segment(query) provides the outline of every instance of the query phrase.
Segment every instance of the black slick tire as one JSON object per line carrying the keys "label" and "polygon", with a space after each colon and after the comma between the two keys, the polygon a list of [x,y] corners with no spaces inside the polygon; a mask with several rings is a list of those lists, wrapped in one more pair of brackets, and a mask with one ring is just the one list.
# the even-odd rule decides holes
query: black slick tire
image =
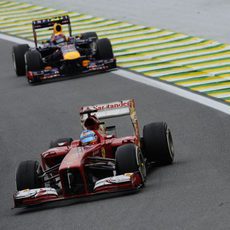
{"label": "black slick tire", "polygon": [[17,45],[13,46],[12,51],[12,56],[14,68],[17,76],[24,76],[26,74],[25,65],[25,56],[24,58],[25,53],[29,50],[29,46],[26,44],[19,44],[21,45]]}
{"label": "black slick tire", "polygon": [[98,39],[96,43],[96,59],[99,60],[111,59],[115,57],[114,56],[111,43],[109,39],[108,38],[104,38],[102,39]]}
{"label": "black slick tire", "polygon": [[154,162],[160,165],[167,165],[173,163],[174,157],[174,150],[172,137],[171,132],[166,123],[164,122],[157,122],[155,123],[151,123],[144,126],[143,131],[143,152],[144,152],[148,162]]}
{"label": "black slick tire", "polygon": [[121,174],[134,172],[139,171],[137,160],[136,148],[134,144],[126,144],[117,148],[115,156],[116,162],[116,169],[117,175],[121,175]]}
{"label": "black slick tire", "polygon": [[82,33],[80,37],[80,38],[84,40],[85,39],[94,38],[96,42],[97,39],[98,41],[98,36],[96,32],[84,32],[86,33]]}
{"label": "black slick tire", "polygon": [[41,71],[43,67],[42,62],[41,54],[36,50],[34,50],[26,52],[25,56],[26,66],[26,70],[29,71]]}
{"label": "black slick tire", "polygon": [[39,178],[39,172],[41,169],[39,164],[37,161],[27,160],[29,161],[24,161],[20,163],[17,169],[16,174],[16,184],[17,190],[31,189],[43,187],[43,183],[42,179]]}
{"label": "black slick tire", "polygon": [[[41,71],[43,68],[43,64],[41,54],[36,50],[31,50],[27,52],[26,52],[25,56],[25,60],[26,72],[31,71]],[[28,82],[31,84],[42,81],[38,78],[33,78],[31,81],[28,77]]]}

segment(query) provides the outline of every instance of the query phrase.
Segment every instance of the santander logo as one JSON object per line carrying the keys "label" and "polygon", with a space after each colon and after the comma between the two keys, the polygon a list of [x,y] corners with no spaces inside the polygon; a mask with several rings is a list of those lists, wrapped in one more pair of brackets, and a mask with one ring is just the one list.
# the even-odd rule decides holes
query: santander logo
{"label": "santander logo", "polygon": [[108,104],[96,105],[95,107],[98,111],[103,110],[110,109],[114,109],[124,107],[129,107],[129,101],[122,101],[120,102]]}

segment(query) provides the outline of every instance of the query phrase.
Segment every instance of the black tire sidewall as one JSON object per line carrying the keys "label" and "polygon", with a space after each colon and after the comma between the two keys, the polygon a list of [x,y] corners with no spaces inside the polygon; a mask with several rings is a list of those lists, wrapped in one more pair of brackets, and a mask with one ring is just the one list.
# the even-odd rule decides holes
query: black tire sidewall
{"label": "black tire sidewall", "polygon": [[151,162],[155,162],[161,165],[165,165],[170,164],[173,162],[174,158],[174,152],[172,138],[170,130],[168,128],[167,124],[164,122],[154,122],[156,123],[151,123],[144,126],[143,131],[143,144],[145,155],[148,161]]}
{"label": "black tire sidewall", "polygon": [[25,56],[24,58],[25,53],[29,50],[29,46],[26,44],[19,44],[21,45],[17,45],[13,46],[12,51],[12,57],[14,64],[15,71],[18,77],[19,76],[24,76],[26,72],[25,67]]}
{"label": "black tire sidewall", "polygon": [[27,51],[25,55],[26,65],[26,70],[29,71],[41,71],[43,67],[42,64],[42,58],[40,53],[36,50],[29,50],[31,51]]}
{"label": "black tire sidewall", "polygon": [[31,189],[38,188],[42,186],[42,183],[38,176],[39,176],[38,173],[40,166],[38,161],[28,160],[29,161],[25,161],[21,162],[17,169],[16,174],[16,184],[17,190]]}
{"label": "black tire sidewall", "polygon": [[118,175],[135,172],[135,171],[139,171],[138,162],[137,164],[136,146],[133,144],[127,144],[120,146],[117,148],[115,156],[116,160],[116,170]]}
{"label": "black tire sidewall", "polygon": [[111,59],[115,57],[114,56],[112,46],[110,40],[107,38],[101,38],[103,39],[98,39],[96,43],[96,59],[99,60]]}
{"label": "black tire sidewall", "polygon": [[95,38],[95,41],[98,40],[98,36],[96,32],[84,32],[86,33],[82,33],[80,38],[83,39]]}

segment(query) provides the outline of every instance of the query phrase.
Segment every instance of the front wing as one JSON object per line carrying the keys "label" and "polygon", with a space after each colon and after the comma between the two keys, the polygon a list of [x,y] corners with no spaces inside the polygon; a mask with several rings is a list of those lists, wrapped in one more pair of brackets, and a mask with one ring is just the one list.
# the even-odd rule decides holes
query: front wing
{"label": "front wing", "polygon": [[134,173],[130,173],[122,175],[105,178],[98,181],[95,184],[93,192],[66,196],[59,195],[57,190],[53,188],[47,188],[27,189],[20,191],[16,192],[13,196],[14,202],[14,208],[27,207],[34,206],[47,203],[72,199],[77,201],[86,200],[93,197],[100,197],[104,198],[110,195],[118,195],[125,194],[137,191],[143,187],[143,183],[141,175],[138,171]]}
{"label": "front wing", "polygon": [[26,74],[29,82],[32,83],[36,82],[40,82],[44,80],[58,78],[62,78],[75,75],[84,74],[97,71],[108,71],[116,68],[116,60],[115,58],[111,58],[113,59],[103,60],[91,61],[88,66],[76,69],[78,70],[71,73],[69,73],[58,68],[52,68],[46,69],[39,71],[28,71]]}

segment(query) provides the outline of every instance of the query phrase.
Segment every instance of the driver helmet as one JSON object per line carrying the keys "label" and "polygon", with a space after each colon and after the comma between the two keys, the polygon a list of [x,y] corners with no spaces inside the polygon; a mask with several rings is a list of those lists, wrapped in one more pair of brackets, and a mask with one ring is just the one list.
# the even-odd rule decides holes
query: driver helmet
{"label": "driver helmet", "polygon": [[91,130],[83,130],[80,136],[80,140],[83,146],[84,145],[91,145],[96,144],[98,140],[97,136],[95,132]]}
{"label": "driver helmet", "polygon": [[62,43],[66,41],[66,38],[62,31],[62,25],[57,23],[55,23],[53,27],[53,34],[51,39],[52,41],[53,42],[57,44]]}

